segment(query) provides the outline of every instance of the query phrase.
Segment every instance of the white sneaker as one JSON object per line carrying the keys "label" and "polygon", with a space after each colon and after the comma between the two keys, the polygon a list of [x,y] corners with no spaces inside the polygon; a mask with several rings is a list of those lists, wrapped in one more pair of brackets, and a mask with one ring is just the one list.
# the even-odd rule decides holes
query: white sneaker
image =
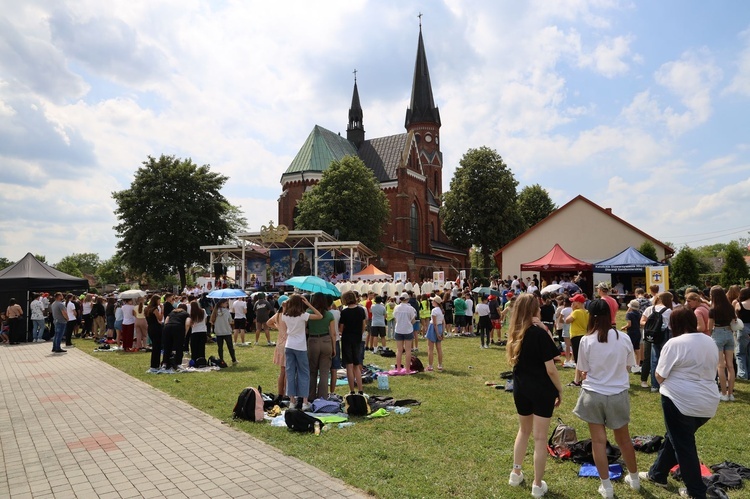
{"label": "white sneaker", "polygon": [[735,402],[735,398],[733,394],[729,394],[731,395],[728,395],[728,400],[733,402],[734,400]]}
{"label": "white sneaker", "polygon": [[632,366],[631,369],[631,373],[633,374],[637,374],[641,373],[641,367],[639,366]]}
{"label": "white sneaker", "polygon": [[543,497],[548,490],[548,487],[545,481],[541,480],[541,486],[532,485],[532,488],[531,495],[536,498],[540,498]]}
{"label": "white sneaker", "polygon": [[311,410],[312,407],[310,403],[308,402],[309,403],[304,403],[301,408],[303,412],[307,412]]}
{"label": "white sneaker", "polygon": [[691,497],[688,492],[686,487],[681,487],[678,489],[678,493],[680,497],[687,498],[691,498]]}
{"label": "white sneaker", "polygon": [[518,474],[512,471],[511,471],[509,479],[509,482],[508,482],[510,486],[519,486],[524,480],[524,476],[522,471]]}
{"label": "white sneaker", "polygon": [[643,388],[649,388],[650,385],[646,381],[642,381],[640,385]]}
{"label": "white sneaker", "polygon": [[637,476],[635,479],[631,478],[631,474],[629,474],[625,476],[624,481],[627,485],[629,485],[632,490],[639,491],[640,489],[640,478]]}
{"label": "white sneaker", "polygon": [[726,394],[721,394],[720,397],[720,401],[726,402],[729,401],[729,396]]}
{"label": "white sneaker", "polygon": [[614,497],[614,492],[612,487],[606,488],[603,484],[599,484],[598,491],[601,496],[606,499],[610,499]]}

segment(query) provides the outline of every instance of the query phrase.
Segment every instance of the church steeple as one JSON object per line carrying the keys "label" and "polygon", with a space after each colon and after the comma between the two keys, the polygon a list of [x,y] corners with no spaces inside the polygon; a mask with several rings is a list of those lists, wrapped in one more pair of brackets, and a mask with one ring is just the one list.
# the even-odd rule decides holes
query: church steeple
{"label": "church steeple", "polygon": [[356,78],[357,71],[354,69],[354,86],[351,106],[349,110],[349,119],[347,129],[347,139],[355,144],[357,148],[365,141],[365,131],[363,125],[363,111],[360,102]]}
{"label": "church steeple", "polygon": [[410,105],[406,112],[405,126],[408,130],[411,124],[422,123],[434,123],[439,127],[441,125],[439,111],[434,102],[424,44],[422,35],[421,22],[421,14],[420,16],[420,25],[417,54],[416,58],[413,81]]}

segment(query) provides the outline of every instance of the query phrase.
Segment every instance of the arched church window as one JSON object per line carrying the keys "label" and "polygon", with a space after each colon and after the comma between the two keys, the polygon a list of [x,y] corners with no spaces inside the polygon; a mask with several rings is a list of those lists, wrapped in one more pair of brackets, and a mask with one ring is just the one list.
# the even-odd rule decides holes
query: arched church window
{"label": "arched church window", "polygon": [[418,212],[417,208],[416,203],[411,204],[410,217],[410,231],[411,245],[412,251],[416,253],[419,252],[419,229]]}

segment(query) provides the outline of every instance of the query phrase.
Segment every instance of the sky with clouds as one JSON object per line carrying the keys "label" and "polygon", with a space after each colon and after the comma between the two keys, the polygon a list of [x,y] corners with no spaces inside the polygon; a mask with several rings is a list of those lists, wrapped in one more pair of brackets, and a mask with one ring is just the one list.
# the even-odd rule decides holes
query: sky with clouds
{"label": "sky with clouds", "polygon": [[158,0],[151,2],[76,0],[0,0],[0,256],[18,261],[27,251],[45,255],[52,264],[70,253],[92,252],[110,258],[117,242],[111,193],[128,187],[138,166],[150,155],[189,157],[230,177],[223,194],[244,211],[251,231],[276,218],[281,176],[315,124],[344,135],[355,67],[368,138],[401,133],[411,88],[420,12],[434,95],[442,117],[441,141],[446,189],[463,153],[482,144],[498,150],[522,186],[539,183],[562,205],[580,193],[661,240],[694,246],[746,237],[750,224],[743,214],[750,204],[750,2],[571,0],[450,0],[423,2],[400,0],[255,1],[235,0]]}

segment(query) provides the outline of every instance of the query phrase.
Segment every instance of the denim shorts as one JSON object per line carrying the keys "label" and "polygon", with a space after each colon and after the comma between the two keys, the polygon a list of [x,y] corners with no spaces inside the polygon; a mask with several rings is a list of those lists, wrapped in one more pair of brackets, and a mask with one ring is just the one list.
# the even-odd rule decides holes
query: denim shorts
{"label": "denim shorts", "polygon": [[395,336],[396,341],[411,341],[415,338],[413,333],[405,334],[396,333]]}
{"label": "denim shorts", "polygon": [[734,335],[730,327],[715,327],[711,335],[712,338],[716,344],[719,351],[734,351],[735,345],[734,339]]}

